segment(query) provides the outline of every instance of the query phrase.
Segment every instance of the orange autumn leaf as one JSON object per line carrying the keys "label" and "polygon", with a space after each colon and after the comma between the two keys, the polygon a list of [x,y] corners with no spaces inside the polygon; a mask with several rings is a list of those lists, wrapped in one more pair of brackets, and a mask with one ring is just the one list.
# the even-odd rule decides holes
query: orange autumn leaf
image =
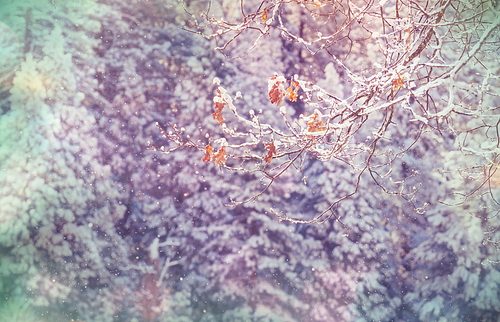
{"label": "orange autumn leaf", "polygon": [[398,78],[394,79],[392,83],[394,91],[395,90],[397,90],[404,85],[404,80],[405,78],[400,76],[399,74]]}
{"label": "orange autumn leaf", "polygon": [[321,5],[321,0],[316,0],[313,2],[315,2],[313,6],[313,7],[317,7]]}
{"label": "orange autumn leaf", "polygon": [[205,149],[206,149],[206,152],[202,160],[204,162],[210,163],[211,159],[212,159],[213,151],[213,147],[210,146],[210,144],[208,144]]}
{"label": "orange autumn leaf", "polygon": [[267,165],[268,164],[270,163],[274,155],[275,157],[276,155],[276,148],[273,141],[272,140],[271,144],[267,145],[265,145],[265,147],[268,151],[267,155],[263,158]]}
{"label": "orange autumn leaf", "polygon": [[221,93],[219,89],[217,89],[217,95],[214,99],[215,106],[214,107],[215,111],[212,115],[215,120],[217,120],[218,124],[222,125],[223,123],[224,118],[222,116],[222,112],[227,103],[224,101],[221,95]]}
{"label": "orange autumn leaf", "polygon": [[271,81],[276,80],[275,82],[274,83],[269,91],[269,97],[272,104],[276,104],[278,106],[282,103],[283,99],[285,96],[285,92],[284,87],[281,81],[277,81],[275,76],[270,79]]}
{"label": "orange autumn leaf", "polygon": [[262,22],[265,22],[267,19],[267,15],[268,9],[266,8],[265,7],[262,13]]}
{"label": "orange autumn leaf", "polygon": [[215,107],[215,111],[212,115],[215,120],[217,120],[218,124],[222,125],[223,123],[224,118],[222,116],[222,111],[224,107],[224,105],[220,103],[216,103]]}
{"label": "orange autumn leaf", "polygon": [[316,113],[314,113],[310,121],[306,124],[308,124],[308,131],[311,132],[316,132],[325,131],[326,129],[325,123],[319,118],[317,117],[320,116]]}
{"label": "orange autumn leaf", "polygon": [[296,102],[297,100],[297,96],[299,87],[299,83],[295,81],[292,80],[291,83],[290,87],[286,90],[286,94],[289,100],[293,102]]}
{"label": "orange autumn leaf", "polygon": [[226,155],[225,148],[223,145],[221,148],[213,157],[215,165],[218,165],[225,164],[226,160],[227,160]]}

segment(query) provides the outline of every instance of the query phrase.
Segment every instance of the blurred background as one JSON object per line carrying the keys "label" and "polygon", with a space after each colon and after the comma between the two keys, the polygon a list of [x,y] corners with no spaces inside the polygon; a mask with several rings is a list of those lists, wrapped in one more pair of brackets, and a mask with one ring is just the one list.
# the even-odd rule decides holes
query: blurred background
{"label": "blurred background", "polygon": [[[307,186],[299,174],[285,174],[256,201],[232,208],[224,206],[232,198],[249,198],[263,188],[259,175],[232,173],[202,162],[203,153],[185,148],[168,155],[152,150],[147,143],[169,146],[154,123],[166,124],[165,119],[186,129],[185,134],[221,136],[221,130],[212,117],[215,76],[232,95],[241,90],[242,96],[236,103],[242,114],[261,109],[267,123],[277,124],[282,120],[278,107],[269,104],[266,81],[276,73],[308,80],[343,98],[353,90],[328,54],[309,55],[300,45],[289,42],[275,29],[242,59],[229,59],[213,49],[218,43],[180,28],[191,29],[190,21],[207,8],[207,2],[164,0],[55,1],[1,0],[0,11],[0,321],[93,321],[500,321],[500,260],[496,248],[498,219],[485,198],[476,198],[454,208],[440,203],[452,192],[466,191],[474,178],[443,170],[475,165],[475,158],[458,153],[454,135],[429,131],[393,166],[393,180],[418,172],[407,184],[419,188],[414,200],[418,206],[429,203],[425,213],[417,213],[407,200],[386,194],[365,174],[357,194],[341,203],[336,213],[349,230],[333,219],[321,224],[293,224],[281,222],[269,212],[271,207],[310,220],[333,200],[354,190],[357,176],[344,163],[307,159],[304,168]],[[363,30],[351,31],[358,42],[340,41],[331,51],[355,71],[368,71],[378,58],[373,39],[364,37]],[[299,5],[289,5],[283,15],[290,30],[307,37],[326,24],[305,14]],[[420,128],[401,113],[385,144],[396,149],[411,142]],[[210,12],[229,21],[240,13],[239,1],[213,1]],[[229,50],[235,56],[248,52],[256,36],[250,31],[241,35]],[[290,118],[312,113],[301,101],[284,103]],[[500,179],[494,176],[490,189],[498,196]],[[249,0],[245,5],[253,9],[261,3]],[[480,136],[473,138],[479,146],[484,140]],[[375,130],[367,127],[360,137]]]}

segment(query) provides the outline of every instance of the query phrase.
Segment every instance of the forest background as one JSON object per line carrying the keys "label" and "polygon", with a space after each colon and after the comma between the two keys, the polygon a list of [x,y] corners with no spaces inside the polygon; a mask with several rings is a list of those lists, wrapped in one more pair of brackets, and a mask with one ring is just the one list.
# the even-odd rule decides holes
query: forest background
{"label": "forest background", "polygon": [[[233,207],[224,206],[232,199],[249,199],[266,186],[259,173],[238,173],[202,161],[204,153],[184,146],[170,154],[162,153],[160,146],[173,146],[157,127],[168,128],[168,122],[182,127],[181,143],[193,136],[221,138],[226,134],[213,117],[216,77],[231,96],[243,96],[233,101],[242,116],[258,112],[261,119],[278,127],[285,113],[292,120],[315,113],[308,102],[284,100],[280,108],[270,102],[268,80],[276,74],[315,83],[336,97],[348,97],[354,90],[348,76],[334,56],[362,76],[379,59],[376,36],[350,46],[340,42],[333,55],[320,52],[314,55],[273,28],[250,52],[256,34],[241,33],[231,54],[249,54],[239,59],[229,59],[213,48],[220,43],[184,29],[197,30],[193,22],[206,7],[206,1],[151,0],[147,1],[1,1],[0,9],[0,321],[448,321],[497,321],[500,314],[500,260],[496,247],[500,238],[497,200],[500,196],[498,118],[500,83],[498,9],[496,2],[458,1],[449,3],[482,12],[476,33],[493,28],[484,43],[498,50],[480,53],[454,77],[458,88],[472,92],[457,101],[476,107],[479,114],[447,116],[441,122],[454,125],[424,129],[411,113],[397,113],[384,134],[383,147],[397,152],[412,147],[392,162],[386,184],[402,193],[388,193],[366,173],[361,174],[339,160],[324,162],[311,155],[303,160],[301,171],[282,174],[258,200]],[[315,34],[317,21],[293,0],[282,9],[291,33]],[[332,218],[321,224],[294,224],[278,218],[269,209],[277,209],[303,220],[313,219],[336,198],[349,194],[355,189],[357,193],[339,203]],[[238,1],[212,1],[211,13],[218,17],[237,17],[241,8]],[[352,139],[364,140],[386,114],[373,114]],[[439,45],[434,38],[422,56],[440,47],[444,61],[455,58],[452,44]],[[381,2],[376,7],[394,14],[396,2]],[[445,23],[434,31],[438,37],[449,34],[452,26]],[[321,11],[321,1],[310,1],[304,7]],[[402,80],[390,83],[393,90],[410,87]],[[450,10],[444,13],[445,21],[462,20]],[[230,126],[238,126],[228,110],[223,115]],[[262,3],[250,0],[245,4],[254,9]],[[266,156],[265,144],[256,153]],[[259,10],[261,24],[267,23]],[[410,45],[403,38],[402,49]]]}

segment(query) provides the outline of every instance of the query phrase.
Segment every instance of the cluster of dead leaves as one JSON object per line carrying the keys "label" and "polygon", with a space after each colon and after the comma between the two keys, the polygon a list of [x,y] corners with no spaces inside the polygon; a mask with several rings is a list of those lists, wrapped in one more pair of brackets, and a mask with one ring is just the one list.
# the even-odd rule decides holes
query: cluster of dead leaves
{"label": "cluster of dead leaves", "polygon": [[[293,102],[297,101],[300,84],[292,79],[290,82],[290,86],[285,90],[283,77],[278,78],[275,76],[269,80],[274,83],[270,86],[269,95],[272,104],[280,105],[285,97],[286,97]],[[214,153],[214,148],[208,143],[205,148],[205,154],[201,161],[208,163],[213,161],[215,165],[221,165],[226,163],[227,159],[227,155],[225,151],[225,146],[222,146],[221,149]],[[222,116],[223,109],[229,104],[223,99],[221,90],[217,88],[217,93],[214,99],[215,106],[214,107],[215,111],[212,115],[214,119],[222,126],[224,119]],[[270,144],[265,144],[265,149],[268,151],[263,160],[267,164],[271,163],[272,159],[277,155],[276,148],[272,140]],[[315,114],[313,121],[309,122],[309,131],[313,132],[324,130],[324,123],[320,120],[314,120],[318,116]],[[267,15],[267,10],[264,10],[263,14]]]}
{"label": "cluster of dead leaves", "polygon": [[291,85],[285,90],[284,86],[282,81],[277,80],[276,75],[269,80],[274,82],[269,91],[269,97],[272,104],[276,104],[278,107],[282,102],[285,97],[286,97],[293,102],[297,101],[298,91],[299,87],[299,83],[291,79]]}
{"label": "cluster of dead leaves", "polygon": [[214,107],[215,111],[212,115],[215,120],[217,120],[218,124],[222,125],[224,120],[222,116],[222,112],[224,108],[227,104],[223,99],[222,96],[220,89],[217,89],[217,95],[214,99],[215,105]]}
{"label": "cluster of dead leaves", "polygon": [[310,117],[310,121],[306,124],[308,124],[308,132],[318,132],[325,131],[326,129],[325,123],[323,122],[317,113],[315,113]]}
{"label": "cluster of dead leaves", "polygon": [[404,82],[405,78],[400,75],[397,75],[399,76],[392,81],[393,89],[396,90],[397,90],[404,85]]}
{"label": "cluster of dead leaves", "polygon": [[266,22],[267,18],[268,8],[264,8],[262,14],[262,22]]}
{"label": "cluster of dead leaves", "polygon": [[[226,163],[227,159],[227,155],[225,150],[225,146],[222,146],[220,150],[214,153],[214,149],[209,143],[205,148],[205,154],[201,161],[209,163],[213,160],[215,165],[221,165]],[[274,156],[276,156],[276,148],[273,141],[269,144],[265,144],[265,147],[268,151],[264,159],[265,164],[270,164]]]}
{"label": "cluster of dead leaves", "polygon": [[221,165],[226,163],[227,159],[227,155],[225,151],[225,146],[222,146],[220,150],[216,153],[215,154],[213,153],[214,149],[208,144],[205,149],[205,154],[202,160],[204,162],[210,163],[213,159],[215,165]]}

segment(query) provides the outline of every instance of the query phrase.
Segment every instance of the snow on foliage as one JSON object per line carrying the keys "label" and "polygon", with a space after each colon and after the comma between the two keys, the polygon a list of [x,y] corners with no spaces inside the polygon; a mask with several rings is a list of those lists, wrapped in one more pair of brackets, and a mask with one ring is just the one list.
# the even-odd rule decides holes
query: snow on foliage
{"label": "snow on foliage", "polygon": [[[0,294],[9,301],[1,304],[0,318],[18,315],[21,309],[43,320],[122,321],[411,321],[494,320],[500,311],[498,260],[499,221],[498,120],[498,68],[492,39],[498,35],[498,10],[484,2],[375,2],[373,8],[360,1],[350,1],[350,15],[343,15],[346,3],[326,1],[244,1],[212,1],[209,13],[205,1],[113,1],[42,2],[12,1],[7,4],[12,15],[2,13],[1,20],[18,39],[20,51],[0,73],[3,88],[0,94]],[[344,27],[338,28],[327,18],[332,9]],[[300,224],[311,220],[320,222],[329,217],[322,225]],[[9,48],[16,45],[15,37],[9,37]],[[207,18],[211,28],[202,29]],[[245,56],[229,60],[225,56]]]}
{"label": "snow on foliage", "polygon": [[[99,22],[90,20],[81,28],[74,26],[82,19],[87,19],[96,6],[92,3],[79,5],[69,3],[63,12],[54,12],[51,6],[30,4],[23,22],[30,31],[29,38],[24,39],[27,51],[12,80],[9,96],[9,108],[0,119],[0,161],[2,165],[0,176],[0,209],[0,245],[4,253],[0,260],[0,270],[3,283],[0,292],[8,292],[24,286],[32,296],[32,305],[47,306],[53,301],[64,301],[68,298],[81,295],[81,291],[94,284],[86,296],[97,297],[97,285],[115,285],[115,272],[128,252],[114,229],[113,222],[121,218],[126,210],[120,201],[121,195],[119,187],[111,178],[110,166],[103,165],[94,129],[97,122],[85,102],[86,95],[91,93],[92,78],[84,68],[92,63],[92,48],[97,42],[88,36],[99,29]],[[100,306],[100,302],[88,303],[88,307]],[[63,38],[69,28],[71,36]],[[112,296],[105,300],[112,302]]]}

